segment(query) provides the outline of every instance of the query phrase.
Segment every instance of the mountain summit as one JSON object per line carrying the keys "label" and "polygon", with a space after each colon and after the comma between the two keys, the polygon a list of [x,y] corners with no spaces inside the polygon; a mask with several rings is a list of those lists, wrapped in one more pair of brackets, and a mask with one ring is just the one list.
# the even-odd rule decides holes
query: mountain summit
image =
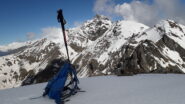
{"label": "mountain summit", "polygon": [[[97,15],[92,19],[87,21],[80,26],[70,29],[66,31],[68,40],[70,58],[73,64],[76,68],[80,77],[84,77],[100,75],[108,75],[112,74],[121,75],[130,75],[140,73],[185,73],[185,26],[175,22],[172,20],[163,20],[158,23],[153,27],[149,27],[143,24],[131,21],[119,21],[113,22],[106,17],[101,15]],[[52,76],[56,74],[66,59],[66,53],[64,45],[62,42],[59,42],[56,37],[54,39],[46,38],[36,40],[28,42],[22,44],[18,43],[17,48],[6,49],[1,46],[0,49],[0,88],[10,88],[22,85],[44,82],[49,80]],[[63,34],[56,34],[59,32],[56,32],[53,34],[59,37]]]}

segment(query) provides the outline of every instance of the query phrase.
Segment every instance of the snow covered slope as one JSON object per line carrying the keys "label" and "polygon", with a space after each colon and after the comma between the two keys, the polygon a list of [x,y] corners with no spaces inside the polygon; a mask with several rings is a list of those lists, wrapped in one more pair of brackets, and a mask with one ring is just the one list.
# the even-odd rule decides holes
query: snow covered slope
{"label": "snow covered slope", "polygon": [[185,42],[185,26],[182,25],[175,22],[171,20],[164,20],[159,23],[153,27],[148,29],[145,31],[141,33],[137,34],[130,39],[132,40],[129,44],[125,50],[124,48],[124,55],[120,61],[124,62],[119,65],[120,71],[120,73],[126,73],[124,72],[131,73],[137,73],[144,72],[144,73],[148,72],[167,73],[184,73],[185,71],[185,52],[184,54],[185,48],[184,46]]}
{"label": "snow covered slope", "polygon": [[79,74],[81,77],[86,76],[108,74],[112,74],[113,69],[114,71],[113,64],[115,64],[119,58],[116,58],[119,53],[119,52],[124,44],[128,44],[129,40],[129,38],[133,35],[143,31],[146,29],[148,29],[148,27],[142,24],[136,22],[128,21],[119,21],[112,24],[105,32],[90,44],[86,48],[85,50],[78,54],[78,56],[75,61],[74,59],[74,64],[78,64],[80,70]]}
{"label": "snow covered slope", "polygon": [[7,54],[0,57],[0,88],[10,88],[20,86],[24,80],[28,77],[34,76],[36,74],[41,71],[45,69],[48,64],[54,59],[61,58],[60,54],[57,53],[59,53],[59,49],[56,44],[44,38],[39,40],[27,43],[22,47],[21,47],[15,51],[17,52]]}
{"label": "snow covered slope", "polygon": [[[85,76],[117,74],[122,74],[120,75],[127,74],[148,73],[152,72],[159,73],[185,73],[185,56],[184,52],[185,50],[184,46],[185,42],[185,32],[184,34],[185,29],[183,25],[177,23],[171,20],[163,20],[158,23],[153,27],[150,28],[140,23],[129,21],[118,21],[109,26],[106,31],[93,41],[89,42],[73,60],[73,64],[77,65],[79,72],[79,76],[83,77]],[[98,24],[94,24],[90,26],[95,26]],[[79,30],[84,31],[83,28]]]}
{"label": "snow covered slope", "polygon": [[[84,78],[80,79],[80,88],[81,88],[87,92],[80,92],[75,95],[71,97],[69,102],[66,102],[66,104],[184,104],[185,100],[184,98],[185,96],[185,92],[184,88],[185,84],[184,81],[185,77],[184,75],[174,74],[140,74],[142,75],[131,76],[133,77],[128,76],[122,77],[112,76],[96,77]],[[30,100],[30,98],[35,97],[42,95],[43,91],[44,88],[46,84],[45,83],[43,84],[39,84],[27,86],[16,88],[11,89],[3,90],[0,91],[0,98],[1,104],[55,104],[55,102],[47,97],[45,98],[34,99]]]}
{"label": "snow covered slope", "polygon": [[[140,73],[185,73],[185,26],[175,22],[171,20],[163,20],[158,23],[153,27],[149,27],[143,24],[131,21],[119,21],[113,22],[105,16],[97,15],[90,20],[88,20],[81,25],[77,27],[70,29],[66,30],[70,59],[72,63],[76,68],[78,72],[79,77],[84,77],[102,75],[110,75],[114,74],[119,75],[130,75]],[[55,75],[63,64],[66,59],[66,53],[65,48],[63,42],[63,36],[60,28],[51,28],[50,31],[44,31],[45,38],[23,43],[14,43],[7,46],[0,46],[0,89],[5,88],[9,88],[30,84],[43,82],[47,81]]]}

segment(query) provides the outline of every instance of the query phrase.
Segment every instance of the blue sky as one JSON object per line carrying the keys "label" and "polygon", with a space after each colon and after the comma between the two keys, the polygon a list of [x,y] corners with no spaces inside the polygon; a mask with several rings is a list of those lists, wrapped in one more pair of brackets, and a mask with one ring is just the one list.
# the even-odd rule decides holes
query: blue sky
{"label": "blue sky", "polygon": [[1,0],[0,3],[0,45],[5,44],[7,44],[14,41],[25,41],[26,39],[26,34],[29,32],[33,32],[40,35],[42,27],[43,28],[50,27],[57,27],[60,25],[57,23],[56,16],[56,11],[60,8],[62,8],[64,12],[65,17],[68,23],[66,27],[72,27],[74,22],[77,21],[83,21],[93,17],[95,15],[92,11],[94,0]]}
{"label": "blue sky", "polygon": [[[185,14],[184,15],[185,7],[185,0],[137,0],[141,2],[139,3],[135,2],[136,0],[0,0],[0,45],[4,45],[12,42],[19,41],[27,41],[27,33],[32,33],[37,34],[37,39],[41,33],[43,28],[52,27],[59,27],[59,25],[56,18],[58,9],[61,8],[63,9],[65,19],[67,20],[66,28],[74,27],[74,23],[80,23],[86,20],[93,18],[96,13],[100,12],[105,15],[107,14],[112,16],[117,15],[112,19],[120,19],[120,17],[129,20],[128,16],[129,17],[134,17],[135,21],[137,21],[146,24],[150,24],[150,20],[151,21],[156,24],[156,20],[162,19],[157,14],[153,16],[153,11],[163,11],[158,14],[164,14],[164,17],[172,17],[169,19],[176,19],[177,16],[180,22],[184,22]],[[124,2],[127,2],[131,9],[125,8]],[[100,5],[96,3],[102,3],[95,11],[94,8]],[[115,8],[119,8],[121,10],[115,11]],[[146,21],[145,17],[150,18]],[[147,4],[143,1],[149,1]],[[151,1],[157,1],[156,4]],[[144,13],[146,14],[140,14],[140,12]],[[166,1],[168,3],[162,3]],[[162,8],[157,9],[161,6]],[[102,8],[104,8],[103,10],[102,12]],[[146,13],[152,14],[150,15]],[[111,1],[108,3],[106,2]]]}
{"label": "blue sky", "polygon": [[[26,41],[26,35],[27,33],[32,32],[36,34],[41,34],[41,30],[42,28],[53,27],[57,27],[61,26],[57,23],[56,17],[57,13],[55,12],[60,8],[62,8],[64,13],[65,18],[67,22],[66,28],[73,27],[75,22],[78,23],[86,20],[91,18],[96,14],[93,12],[93,8],[95,1],[96,0],[0,0],[0,45],[4,45],[15,41]],[[122,0],[116,0],[119,2]]]}

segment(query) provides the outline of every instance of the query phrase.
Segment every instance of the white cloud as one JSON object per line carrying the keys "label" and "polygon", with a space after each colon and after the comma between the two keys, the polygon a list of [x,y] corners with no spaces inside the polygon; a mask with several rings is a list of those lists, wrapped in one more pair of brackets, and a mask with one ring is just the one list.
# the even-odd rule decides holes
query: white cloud
{"label": "white cloud", "polygon": [[54,41],[56,43],[63,43],[63,36],[61,28],[53,27],[49,27],[47,28],[43,28],[42,31],[42,36],[45,37],[50,40]]}
{"label": "white cloud", "polygon": [[75,21],[74,23],[74,27],[77,27],[82,25],[84,23],[81,21]]}
{"label": "white cloud", "polygon": [[177,20],[175,21],[180,22],[184,24],[185,24],[185,18],[184,20],[185,16],[185,12],[184,14],[185,8],[185,4],[180,1],[182,0],[155,0],[155,5],[158,9],[159,11],[160,9],[160,13],[163,14],[163,18]]}
{"label": "white cloud", "polygon": [[42,35],[48,37],[54,38],[58,38],[59,35],[62,35],[61,30],[60,28],[54,27],[46,27],[48,28],[43,28],[42,31]]}
{"label": "white cloud", "polygon": [[31,40],[35,39],[36,35],[36,34],[32,32],[29,32],[26,34],[27,40]]}
{"label": "white cloud", "polygon": [[122,16],[125,20],[132,20],[144,23],[145,24],[150,25],[156,23],[158,16],[159,12],[158,11],[154,5],[149,5],[145,3],[138,1],[134,1],[130,3],[119,4],[115,6],[115,11],[118,15]]}
{"label": "white cloud", "polygon": [[178,22],[185,24],[185,15],[184,11],[185,9],[185,5],[183,2],[182,4],[180,0],[153,0],[152,4],[144,1],[134,0],[128,3],[118,4],[114,4],[116,3],[112,1],[114,0],[96,0],[96,2],[94,8],[94,12],[98,13],[102,13],[105,15],[111,16],[110,15],[114,18],[114,16],[121,16],[123,19],[128,20],[132,20],[140,22],[152,26],[150,25],[154,25],[157,22],[162,19],[172,19]]}
{"label": "white cloud", "polygon": [[95,13],[100,14],[106,15],[110,17],[112,16],[110,15],[115,15],[114,9],[115,5],[116,4],[112,1],[114,0],[96,0],[95,3],[93,10]]}

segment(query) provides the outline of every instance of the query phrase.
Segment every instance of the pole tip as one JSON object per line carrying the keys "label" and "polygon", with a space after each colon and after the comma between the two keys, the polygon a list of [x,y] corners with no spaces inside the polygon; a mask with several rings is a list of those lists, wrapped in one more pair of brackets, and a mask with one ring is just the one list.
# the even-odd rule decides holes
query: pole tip
{"label": "pole tip", "polygon": [[62,9],[58,9],[57,12],[58,13],[62,12]]}

